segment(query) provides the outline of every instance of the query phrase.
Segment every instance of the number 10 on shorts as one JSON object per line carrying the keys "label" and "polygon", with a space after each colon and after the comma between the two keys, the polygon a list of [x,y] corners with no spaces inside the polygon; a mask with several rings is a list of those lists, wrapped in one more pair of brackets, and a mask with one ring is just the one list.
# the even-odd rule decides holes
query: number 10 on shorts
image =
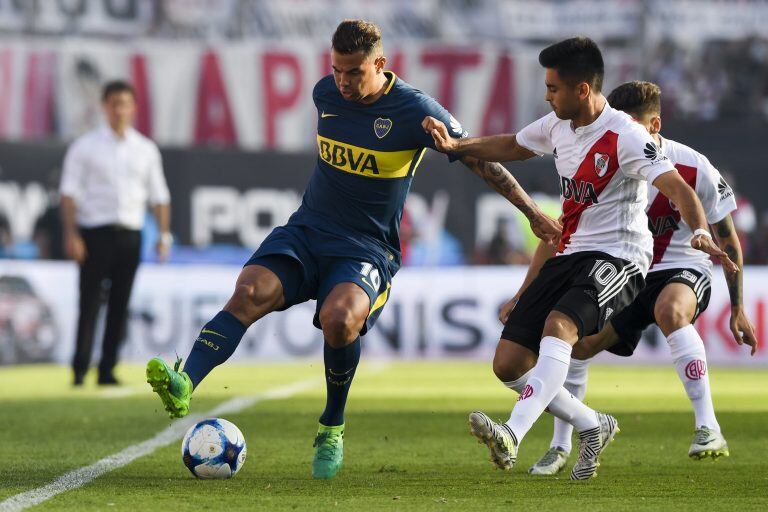
{"label": "number 10 on shorts", "polygon": [[363,282],[376,291],[380,289],[381,280],[378,269],[373,266],[375,265],[365,262],[361,262],[361,272]]}

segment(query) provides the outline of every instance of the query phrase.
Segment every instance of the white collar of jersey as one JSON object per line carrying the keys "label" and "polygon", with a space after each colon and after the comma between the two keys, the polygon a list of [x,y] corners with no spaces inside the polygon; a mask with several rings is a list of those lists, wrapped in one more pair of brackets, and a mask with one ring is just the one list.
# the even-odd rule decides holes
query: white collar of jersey
{"label": "white collar of jersey", "polygon": [[[573,129],[574,133],[578,135],[586,134],[594,132],[601,128],[605,123],[609,116],[609,111],[613,110],[610,106],[606,101],[605,105],[602,111],[598,117],[590,124]],[[572,127],[572,121],[571,124]]]}

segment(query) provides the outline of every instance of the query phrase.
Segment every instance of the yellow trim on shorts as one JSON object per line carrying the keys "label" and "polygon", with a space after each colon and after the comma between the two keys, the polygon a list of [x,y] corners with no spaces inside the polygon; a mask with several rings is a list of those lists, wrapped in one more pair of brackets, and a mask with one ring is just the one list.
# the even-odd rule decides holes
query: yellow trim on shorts
{"label": "yellow trim on shorts", "polygon": [[387,283],[387,286],[384,292],[379,295],[374,302],[374,303],[369,312],[369,318],[373,313],[379,309],[383,308],[387,301],[389,297],[389,292],[391,287],[391,283]]}

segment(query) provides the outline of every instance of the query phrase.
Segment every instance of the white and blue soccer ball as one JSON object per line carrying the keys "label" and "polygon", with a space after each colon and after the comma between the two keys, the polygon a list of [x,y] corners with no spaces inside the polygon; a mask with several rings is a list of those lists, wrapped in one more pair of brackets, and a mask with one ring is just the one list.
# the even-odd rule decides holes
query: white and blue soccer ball
{"label": "white and blue soccer ball", "polygon": [[232,423],[226,420],[218,418],[212,418],[200,422],[191,427],[186,433],[182,441],[181,449],[184,464],[195,477],[203,479],[227,479],[235,475],[241,469],[246,457],[246,444],[242,432]]}

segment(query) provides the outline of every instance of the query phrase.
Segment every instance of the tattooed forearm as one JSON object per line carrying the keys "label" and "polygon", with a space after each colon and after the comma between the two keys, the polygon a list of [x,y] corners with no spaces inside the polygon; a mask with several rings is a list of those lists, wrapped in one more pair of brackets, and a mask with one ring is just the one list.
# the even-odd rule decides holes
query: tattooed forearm
{"label": "tattooed forearm", "polygon": [[[732,306],[740,306],[743,302],[743,279],[742,277],[744,272],[740,271],[735,273],[725,273],[725,277],[729,291],[730,301]],[[740,260],[741,252],[733,245],[728,243],[724,245],[723,249],[732,261],[736,262],[740,269],[741,270],[743,266]]]}
{"label": "tattooed forearm", "polygon": [[731,216],[727,215],[724,219],[714,225],[714,232],[717,238],[718,244],[733,262],[739,267],[740,271],[736,273],[724,272],[729,293],[731,305],[735,307],[743,304],[743,257],[739,240]]}
{"label": "tattooed forearm", "polygon": [[544,214],[538,206],[528,195],[504,166],[498,163],[484,161],[473,157],[465,156],[461,160],[471,171],[479,176],[495,190],[519,209],[526,217],[534,234],[539,238],[550,244],[556,243],[559,238],[561,231],[560,225],[553,219]]}
{"label": "tattooed forearm", "polygon": [[729,237],[732,232],[731,226],[729,222],[721,221],[715,225],[716,229],[716,233],[718,237],[722,238]]}
{"label": "tattooed forearm", "polygon": [[519,209],[530,219],[535,215],[536,211],[534,203],[508,170],[501,164],[493,162],[488,162],[470,157],[465,157],[461,160],[471,170],[479,176],[495,190]]}
{"label": "tattooed forearm", "polygon": [[519,200],[519,187],[517,182],[507,169],[500,164],[478,160],[472,169],[489,184],[494,189],[513,203]]}

